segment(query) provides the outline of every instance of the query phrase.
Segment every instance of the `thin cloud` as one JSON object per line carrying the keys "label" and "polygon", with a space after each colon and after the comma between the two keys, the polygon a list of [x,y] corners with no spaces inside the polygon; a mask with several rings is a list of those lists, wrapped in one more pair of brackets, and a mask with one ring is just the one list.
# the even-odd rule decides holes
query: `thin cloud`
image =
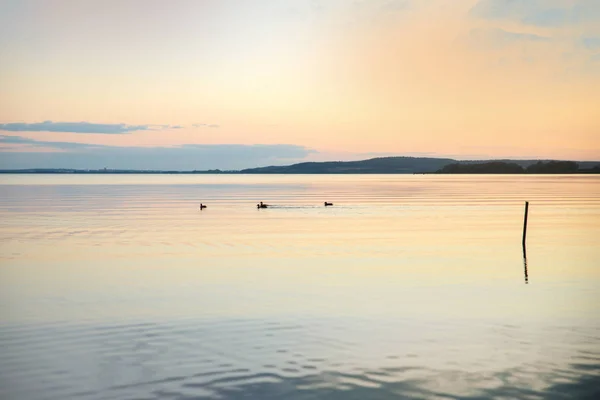
{"label": "thin cloud", "polygon": [[580,0],[576,1],[556,0],[552,1],[546,0],[542,1],[526,0],[480,0],[471,10],[471,15],[480,18],[491,19],[520,21],[524,24],[543,27],[555,27],[581,23],[587,21],[600,21],[600,2],[596,0]]}
{"label": "thin cloud", "polygon": [[197,124],[193,124],[192,127],[197,128],[207,127],[208,128],[217,128],[221,127],[217,124],[213,124],[199,123],[195,123]]}
{"label": "thin cloud", "polygon": [[470,31],[469,38],[472,44],[481,46],[484,48],[496,48],[505,46],[520,42],[534,42],[541,43],[550,42],[551,38],[544,36],[527,33],[512,32],[497,28],[495,29],[474,29]]}
{"label": "thin cloud", "polygon": [[387,11],[397,11],[406,10],[410,8],[410,2],[407,0],[390,0],[382,5],[382,10]]}
{"label": "thin cloud", "polygon": [[583,44],[587,49],[592,50],[600,50],[600,37],[587,37],[582,39]]}
{"label": "thin cloud", "polygon": [[[84,150],[90,150],[104,148],[110,148],[111,146],[70,142],[44,141],[40,141],[19,136],[0,135],[0,144],[5,144],[10,145],[15,144],[20,145],[22,144],[34,147],[42,147],[51,149],[79,151]],[[3,148],[0,148],[0,152],[2,152]]]}
{"label": "thin cloud", "polygon": [[89,134],[125,134],[137,131],[142,131],[151,129],[151,125],[138,125],[116,124],[102,124],[86,122],[61,122],[46,121],[37,123],[12,123],[0,124],[0,130],[4,131],[19,132],[59,132]]}
{"label": "thin cloud", "polygon": [[[303,161],[309,155],[317,152],[303,146],[284,144],[263,145],[223,144],[216,145],[188,144],[170,147],[125,147],[101,145],[92,145],[83,143],[40,141],[18,136],[0,135],[0,168],[5,169],[40,168],[65,168],[92,169],[108,167],[118,169],[163,170],[240,169],[268,165],[279,165]],[[48,149],[60,151],[47,152]],[[27,146],[22,152],[22,146]]]}

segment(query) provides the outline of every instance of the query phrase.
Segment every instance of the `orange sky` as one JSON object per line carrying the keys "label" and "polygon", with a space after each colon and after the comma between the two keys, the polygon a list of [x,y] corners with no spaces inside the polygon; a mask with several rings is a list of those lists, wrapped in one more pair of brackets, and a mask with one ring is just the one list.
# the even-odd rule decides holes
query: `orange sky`
{"label": "orange sky", "polygon": [[[508,2],[497,0],[273,1],[195,1],[67,2],[3,4],[0,13],[0,54],[4,55],[0,70],[0,124],[34,123],[43,121],[182,125],[182,129],[153,129],[121,134],[95,134],[0,130],[0,135],[15,135],[36,140],[102,144],[120,146],[169,146],[185,144],[291,144],[317,150],[307,158],[327,159],[328,155],[378,153],[409,154],[420,153],[461,158],[484,157],[600,159],[600,1],[552,0],[536,2]],[[192,124],[215,124],[219,127],[193,127]],[[2,149],[17,146],[0,142]]]}

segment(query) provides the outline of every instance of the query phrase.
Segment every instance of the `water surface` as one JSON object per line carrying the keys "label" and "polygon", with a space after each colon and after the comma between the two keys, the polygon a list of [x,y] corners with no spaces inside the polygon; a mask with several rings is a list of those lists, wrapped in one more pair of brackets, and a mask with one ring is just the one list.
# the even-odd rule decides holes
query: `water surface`
{"label": "water surface", "polygon": [[[421,175],[264,176],[256,175],[1,175],[0,186],[0,399],[366,399],[597,398],[600,394],[600,178],[592,176],[455,176]],[[530,201],[526,274],[521,246],[524,200]],[[259,200],[274,205],[265,211],[255,209]],[[324,200],[336,204],[325,209]],[[209,207],[201,212],[200,201]]]}

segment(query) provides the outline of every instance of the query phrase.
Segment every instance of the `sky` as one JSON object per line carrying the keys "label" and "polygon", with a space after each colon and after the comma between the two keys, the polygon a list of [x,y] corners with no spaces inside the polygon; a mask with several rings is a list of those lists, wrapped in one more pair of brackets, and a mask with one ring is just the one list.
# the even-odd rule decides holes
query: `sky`
{"label": "sky", "polygon": [[482,159],[486,158],[600,160],[600,0],[141,0],[53,1],[0,0],[0,169],[25,168],[233,169],[307,161],[352,160],[391,155]]}

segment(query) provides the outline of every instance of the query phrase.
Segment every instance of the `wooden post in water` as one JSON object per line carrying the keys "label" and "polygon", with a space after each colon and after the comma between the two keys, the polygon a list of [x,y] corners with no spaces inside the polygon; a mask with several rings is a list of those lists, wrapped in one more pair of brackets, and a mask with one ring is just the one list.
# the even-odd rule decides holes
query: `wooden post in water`
{"label": "wooden post in water", "polygon": [[525,207],[524,222],[523,231],[522,244],[524,252],[525,254],[526,240],[527,227],[528,211],[528,201],[525,202]]}
{"label": "wooden post in water", "polygon": [[528,284],[528,273],[527,266],[526,245],[526,234],[527,230],[528,208],[528,201],[526,201],[525,204],[524,224],[523,228],[522,247],[523,251],[524,267],[525,283]]}

